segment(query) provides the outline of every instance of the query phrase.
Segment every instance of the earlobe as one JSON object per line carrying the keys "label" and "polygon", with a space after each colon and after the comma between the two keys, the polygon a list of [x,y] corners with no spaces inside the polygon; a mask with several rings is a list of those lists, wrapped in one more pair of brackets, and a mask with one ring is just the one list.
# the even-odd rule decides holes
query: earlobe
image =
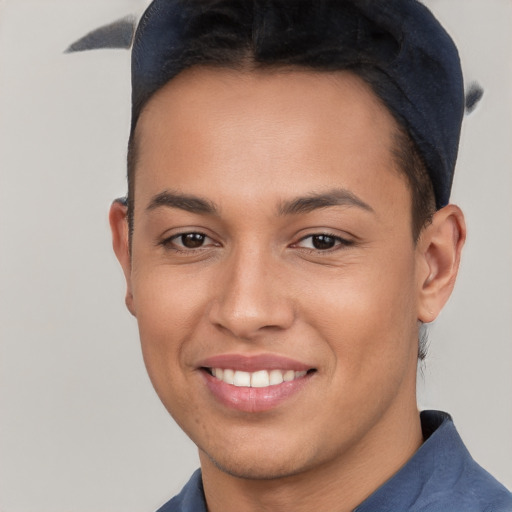
{"label": "earlobe", "polygon": [[418,311],[418,320],[424,323],[432,322],[436,318],[451,295],[457,275],[462,251],[466,236],[466,227],[462,211],[456,205],[449,205],[435,213],[431,224],[425,228],[418,243],[418,255],[420,259],[418,267],[418,288],[419,292]]}
{"label": "earlobe", "polygon": [[111,205],[109,216],[109,221],[111,229],[113,249],[120,264],[126,279],[127,287],[125,302],[128,309],[132,315],[136,316],[131,283],[131,260],[129,234],[129,230],[127,216],[127,206],[123,200],[117,199]]}

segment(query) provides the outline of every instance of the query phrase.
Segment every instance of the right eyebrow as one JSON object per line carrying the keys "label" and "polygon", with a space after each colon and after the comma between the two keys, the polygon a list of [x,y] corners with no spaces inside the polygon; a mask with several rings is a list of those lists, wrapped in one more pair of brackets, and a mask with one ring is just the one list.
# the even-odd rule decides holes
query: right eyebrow
{"label": "right eyebrow", "polygon": [[147,212],[162,207],[175,208],[183,210],[191,213],[200,214],[218,215],[218,209],[215,204],[208,200],[197,196],[172,192],[167,190],[154,196],[153,196],[146,209]]}
{"label": "right eyebrow", "polygon": [[349,190],[342,188],[337,188],[321,193],[314,193],[303,197],[299,197],[281,204],[279,210],[279,214],[284,216],[289,215],[304,214],[309,213],[315,210],[335,206],[345,206],[356,207],[374,214],[375,212],[372,207],[363,201]]}

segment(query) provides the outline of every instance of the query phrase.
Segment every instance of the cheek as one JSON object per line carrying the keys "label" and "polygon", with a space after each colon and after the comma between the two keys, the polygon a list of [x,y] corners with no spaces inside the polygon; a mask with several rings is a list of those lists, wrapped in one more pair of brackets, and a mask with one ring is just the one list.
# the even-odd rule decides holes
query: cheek
{"label": "cheek", "polygon": [[159,388],[168,387],[176,382],[187,370],[184,354],[189,339],[193,338],[200,321],[207,296],[206,291],[197,280],[189,277],[179,278],[169,267],[156,267],[147,270],[134,267],[133,280],[133,294],[144,360],[150,377],[160,395]]}
{"label": "cheek", "polygon": [[337,275],[319,281],[307,291],[308,301],[303,306],[308,324],[314,324],[328,344],[334,356],[332,360],[344,370],[341,375],[365,374],[370,372],[381,374],[383,378],[396,368],[397,372],[404,371],[409,364],[414,350],[414,339],[417,328],[416,309],[414,257],[393,258],[388,261],[382,255],[374,261],[367,259],[365,264],[357,263],[337,271]]}
{"label": "cheek", "polygon": [[194,323],[208,298],[208,288],[205,281],[198,278],[197,273],[183,270],[163,264],[150,264],[139,266],[134,264],[132,275],[132,286],[137,319],[138,323],[142,324],[143,328],[151,329],[156,333],[161,332],[164,336],[170,327],[174,336],[179,336],[181,330]]}

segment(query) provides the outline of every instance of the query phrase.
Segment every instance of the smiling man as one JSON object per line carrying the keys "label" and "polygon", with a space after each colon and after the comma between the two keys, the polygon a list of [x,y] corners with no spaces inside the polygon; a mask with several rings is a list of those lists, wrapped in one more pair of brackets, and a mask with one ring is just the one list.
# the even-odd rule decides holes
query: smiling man
{"label": "smiling man", "polygon": [[446,413],[418,412],[415,389],[417,360],[425,354],[419,339],[422,324],[434,321],[452,292],[465,236],[464,218],[458,206],[448,204],[463,111],[463,88],[458,54],[450,38],[425,7],[413,0],[381,1],[341,1],[157,0],[146,11],[136,35],[133,52],[133,114],[129,153],[129,199],[113,203],[110,215],[115,250],[127,280],[127,306],[138,322],[144,359],[154,387],[168,411],[198,447],[202,466],[183,490],[160,510],[167,512],[322,511],[511,511],[511,494],[471,459]]}

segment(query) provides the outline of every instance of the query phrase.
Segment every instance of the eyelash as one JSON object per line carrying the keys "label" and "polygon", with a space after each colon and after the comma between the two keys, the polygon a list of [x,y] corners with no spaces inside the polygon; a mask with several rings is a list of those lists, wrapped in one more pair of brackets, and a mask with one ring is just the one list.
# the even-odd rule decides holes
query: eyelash
{"label": "eyelash", "polygon": [[[318,233],[314,233],[306,236],[300,239],[298,243],[292,245],[304,250],[320,254],[330,253],[354,245],[354,241],[345,239],[339,236],[326,232],[322,232]],[[334,246],[329,248],[324,249],[320,249],[313,247],[300,247],[299,244],[304,241],[310,239],[312,244],[315,237],[321,238],[320,237],[332,239],[334,243]]]}
{"label": "eyelash", "polygon": [[[180,253],[189,253],[205,249],[205,245],[195,248],[188,248],[183,245],[177,245],[176,240],[181,239],[190,235],[195,236],[203,237],[204,240],[213,240],[207,235],[201,232],[192,231],[188,232],[179,233],[163,240],[158,244],[166,248],[169,248],[174,251]],[[214,243],[212,245],[218,246],[218,244]]]}
{"label": "eyelash", "polygon": [[[298,242],[291,245],[291,247],[298,248],[310,252],[321,254],[329,253],[354,245],[354,241],[348,240],[334,234],[325,232],[321,232],[319,233],[314,233],[303,237]],[[193,231],[189,232],[179,233],[163,240],[158,244],[164,247],[172,250],[178,253],[189,253],[203,250],[207,248],[203,243],[207,240],[213,240],[207,235],[201,232],[196,232]],[[300,244],[306,240],[311,239],[312,246],[314,244],[313,240],[315,237],[331,239],[334,244],[332,247],[321,249],[313,247],[301,247]],[[183,245],[177,245],[175,240],[182,239],[187,236],[202,237],[204,242],[198,247],[194,248],[186,247]],[[209,245],[219,246],[219,244],[215,243]]]}

